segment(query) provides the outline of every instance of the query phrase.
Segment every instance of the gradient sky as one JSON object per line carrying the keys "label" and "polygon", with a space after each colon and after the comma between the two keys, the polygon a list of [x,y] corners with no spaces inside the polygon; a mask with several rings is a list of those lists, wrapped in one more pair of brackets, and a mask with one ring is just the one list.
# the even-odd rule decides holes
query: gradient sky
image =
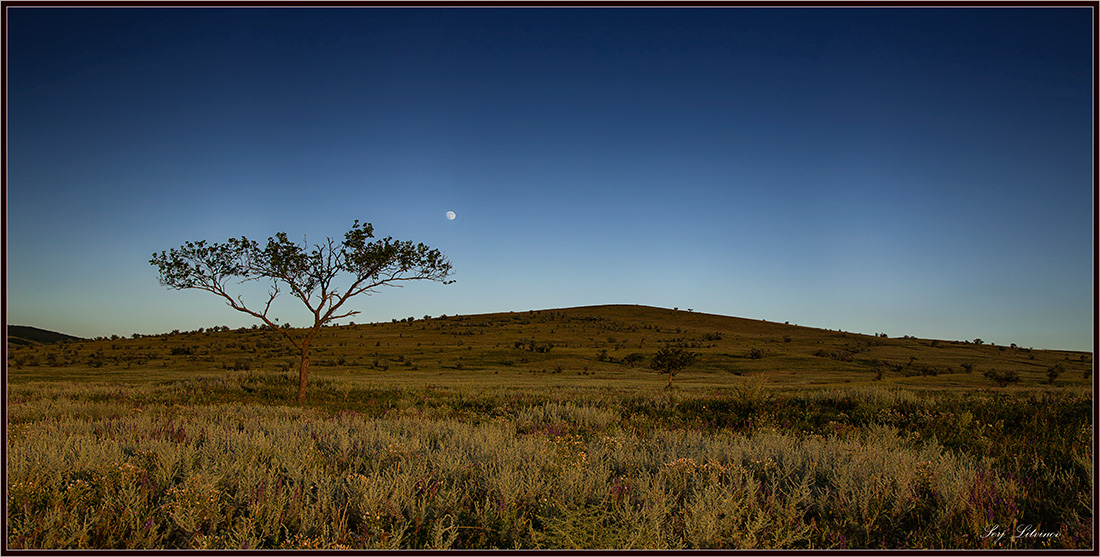
{"label": "gradient sky", "polygon": [[[284,230],[293,238],[341,237],[355,219],[373,223],[378,234],[437,246],[454,262],[456,284],[420,283],[354,300],[356,322],[617,303],[659,306],[857,332],[1091,350],[1093,340],[1092,11],[1087,8],[733,8],[701,9],[433,8],[8,8],[7,321],[86,337],[254,324],[207,292],[169,290],[159,284],[149,256],[192,240],[220,241],[243,235],[260,240]],[[306,326],[305,311],[289,302],[277,308],[283,321]]]}

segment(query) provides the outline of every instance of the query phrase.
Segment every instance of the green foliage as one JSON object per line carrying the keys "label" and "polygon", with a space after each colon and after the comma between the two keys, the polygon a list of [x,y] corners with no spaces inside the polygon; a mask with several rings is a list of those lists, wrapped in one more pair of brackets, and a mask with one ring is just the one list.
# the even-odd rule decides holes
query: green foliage
{"label": "green foliage", "polygon": [[680,347],[672,347],[666,346],[659,349],[651,359],[650,368],[669,375],[669,386],[671,386],[673,376],[685,368],[696,362],[697,355]]}

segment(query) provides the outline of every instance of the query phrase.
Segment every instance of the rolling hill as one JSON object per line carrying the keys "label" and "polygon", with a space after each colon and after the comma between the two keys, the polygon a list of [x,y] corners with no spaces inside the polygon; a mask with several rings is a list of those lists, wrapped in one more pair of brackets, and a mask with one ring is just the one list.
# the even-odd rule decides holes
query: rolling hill
{"label": "rolling hill", "polygon": [[[680,345],[698,354],[697,363],[674,378],[677,386],[718,389],[736,385],[742,376],[759,376],[779,388],[815,388],[853,384],[871,384],[923,389],[991,388],[996,384],[982,374],[991,370],[1016,372],[1021,380],[1015,387],[1047,388],[1048,370],[1060,365],[1059,386],[1091,387],[1091,353],[998,346],[962,341],[883,337],[687,311],[628,305],[595,306],[473,315],[414,318],[388,323],[360,324],[328,327],[313,341],[310,378],[329,375],[350,376],[381,385],[533,384],[661,386],[666,379],[647,368],[648,358],[663,345]],[[88,376],[129,380],[179,377],[179,373],[297,372],[299,356],[279,332],[257,328],[226,330],[219,330],[15,348],[9,355],[9,378],[54,379]]]}
{"label": "rolling hill", "polygon": [[7,338],[9,343],[20,345],[50,344],[60,342],[82,340],[81,338],[61,333],[50,331],[28,326],[7,325]]}

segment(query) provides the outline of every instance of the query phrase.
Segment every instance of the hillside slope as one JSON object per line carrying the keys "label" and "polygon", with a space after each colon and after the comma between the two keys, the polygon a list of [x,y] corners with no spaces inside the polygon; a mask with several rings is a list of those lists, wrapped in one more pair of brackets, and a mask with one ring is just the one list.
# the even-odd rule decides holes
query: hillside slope
{"label": "hillside slope", "polygon": [[7,325],[8,342],[13,344],[22,345],[47,344],[69,341],[82,340],[81,338],[61,333],[50,331],[28,326],[12,325]]}
{"label": "hillside slope", "polygon": [[[325,328],[314,341],[311,357],[311,377],[330,375],[353,376],[388,385],[469,384],[658,385],[667,380],[646,368],[649,357],[665,344],[683,346],[699,355],[697,363],[675,378],[677,385],[716,388],[734,386],[745,376],[759,376],[773,385],[794,388],[873,384],[933,389],[990,388],[996,385],[982,373],[991,370],[1016,372],[1021,379],[1017,386],[1047,388],[1048,370],[1060,364],[1059,384],[1088,388],[1093,356],[1087,353],[982,345],[967,342],[903,338],[886,338],[717,315],[642,306],[608,305],[573,308],[412,319],[400,322],[350,325]],[[92,375],[123,379],[179,377],[179,373],[251,371],[298,371],[298,355],[278,332],[259,328],[211,332],[196,332],[23,348],[9,355],[10,378],[45,379]]]}

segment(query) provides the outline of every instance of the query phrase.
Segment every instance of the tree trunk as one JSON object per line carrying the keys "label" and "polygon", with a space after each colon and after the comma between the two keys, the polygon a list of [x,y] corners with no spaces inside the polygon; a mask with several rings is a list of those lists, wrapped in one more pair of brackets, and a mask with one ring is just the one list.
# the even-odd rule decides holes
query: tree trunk
{"label": "tree trunk", "polygon": [[299,384],[296,401],[302,402],[304,398],[308,378],[309,362],[309,344],[303,344],[302,348]]}

